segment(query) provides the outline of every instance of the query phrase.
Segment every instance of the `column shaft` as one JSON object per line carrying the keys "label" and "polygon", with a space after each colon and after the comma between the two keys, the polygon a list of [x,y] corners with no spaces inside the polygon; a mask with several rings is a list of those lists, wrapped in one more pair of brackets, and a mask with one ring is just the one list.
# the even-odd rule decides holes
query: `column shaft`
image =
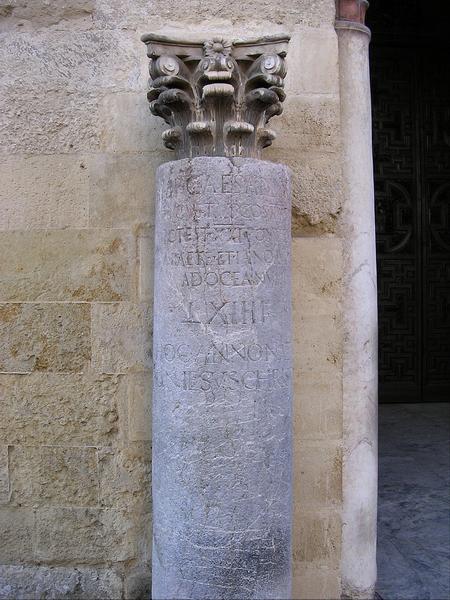
{"label": "column shaft", "polygon": [[154,525],[153,564],[153,598],[266,599],[290,597],[291,534],[291,404],[290,187],[287,167],[249,158],[202,157],[165,163],[157,171],[154,334],[153,477]]}
{"label": "column shaft", "polygon": [[369,598],[373,595],[376,578],[377,471],[377,298],[375,232],[369,67],[368,60],[369,30],[362,24],[339,20],[336,25],[339,41],[340,92],[341,104],[341,122],[343,145],[343,171],[345,199],[342,218],[344,247],[345,291],[343,308],[345,328],[343,378],[343,412],[344,434],[342,569],[343,596],[353,598]]}

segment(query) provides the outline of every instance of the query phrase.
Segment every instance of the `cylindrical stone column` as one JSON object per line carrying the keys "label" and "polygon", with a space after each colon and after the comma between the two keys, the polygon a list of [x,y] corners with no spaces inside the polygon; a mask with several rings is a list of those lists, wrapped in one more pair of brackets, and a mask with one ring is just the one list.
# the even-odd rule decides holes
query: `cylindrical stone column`
{"label": "cylindrical stone column", "polygon": [[377,289],[371,116],[369,53],[370,30],[363,23],[368,4],[367,0],[339,0],[336,28],[338,34],[344,195],[345,199],[341,219],[344,244],[345,294],[343,301],[344,324],[345,330],[343,372],[343,422],[344,428],[343,451],[343,518],[342,547],[342,588],[344,598],[365,599],[374,597],[376,578],[377,476],[378,457],[377,440],[377,332]]}
{"label": "cylindrical stone column", "polygon": [[291,326],[290,295],[290,201],[289,178],[286,167],[253,159],[205,157],[169,162],[158,169],[157,180],[154,329],[153,479],[154,517],[153,598],[247,598],[262,599],[289,598],[291,550]]}
{"label": "cylindrical stone column", "polygon": [[155,239],[153,450],[153,600],[171,599],[286,599],[290,597],[291,571],[291,429],[292,376],[291,355],[290,230],[291,201],[289,175],[285,166],[258,160],[261,149],[270,144],[275,134],[265,126],[268,120],[282,110],[287,38],[267,38],[232,43],[218,38],[198,44],[149,35],[142,38],[148,46],[152,87],[148,94],[153,114],[163,117],[171,127],[162,135],[166,146],[176,151],[178,160],[164,164],[157,171]]}

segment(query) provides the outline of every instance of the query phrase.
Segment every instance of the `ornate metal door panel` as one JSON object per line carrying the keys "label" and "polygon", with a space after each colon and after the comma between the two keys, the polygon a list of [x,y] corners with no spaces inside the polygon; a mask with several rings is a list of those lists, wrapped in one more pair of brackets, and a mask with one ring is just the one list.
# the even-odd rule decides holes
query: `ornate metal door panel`
{"label": "ornate metal door panel", "polygon": [[423,211],[424,233],[423,256],[424,284],[423,394],[425,399],[450,399],[450,85],[448,52],[428,52],[422,54],[423,94],[424,99],[422,120],[423,134]]}
{"label": "ornate metal door panel", "polygon": [[379,301],[379,345],[380,401],[444,400],[450,398],[450,98],[448,68],[446,54],[429,56],[423,49],[381,48],[374,47],[372,51],[373,122]]}

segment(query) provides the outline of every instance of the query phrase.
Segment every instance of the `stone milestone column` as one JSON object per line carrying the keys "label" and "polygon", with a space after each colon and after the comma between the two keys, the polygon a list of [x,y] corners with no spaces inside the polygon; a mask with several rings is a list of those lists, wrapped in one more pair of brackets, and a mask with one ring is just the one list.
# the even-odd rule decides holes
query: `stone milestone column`
{"label": "stone milestone column", "polygon": [[272,38],[232,43],[219,39],[197,44],[178,42],[154,35],[143,36],[150,59],[151,88],[148,94],[152,113],[164,118],[171,127],[162,135],[166,146],[176,151],[177,160],[162,165],[157,173],[154,328],[153,473],[153,599],[285,599],[290,597],[291,561],[291,407],[290,186],[288,171],[284,166],[259,160],[260,149],[270,144],[275,134],[265,126],[271,116],[281,114],[287,38]]}

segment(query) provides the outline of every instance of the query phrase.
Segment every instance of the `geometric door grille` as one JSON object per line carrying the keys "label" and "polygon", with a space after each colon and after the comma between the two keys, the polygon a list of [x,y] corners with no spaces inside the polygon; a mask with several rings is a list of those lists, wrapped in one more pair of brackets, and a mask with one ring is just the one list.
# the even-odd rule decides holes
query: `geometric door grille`
{"label": "geometric door grille", "polygon": [[377,255],[379,319],[379,401],[395,402],[428,401],[448,401],[450,397],[450,83],[448,51],[432,49],[425,44],[418,44],[413,48],[374,44],[371,49],[371,70]]}

